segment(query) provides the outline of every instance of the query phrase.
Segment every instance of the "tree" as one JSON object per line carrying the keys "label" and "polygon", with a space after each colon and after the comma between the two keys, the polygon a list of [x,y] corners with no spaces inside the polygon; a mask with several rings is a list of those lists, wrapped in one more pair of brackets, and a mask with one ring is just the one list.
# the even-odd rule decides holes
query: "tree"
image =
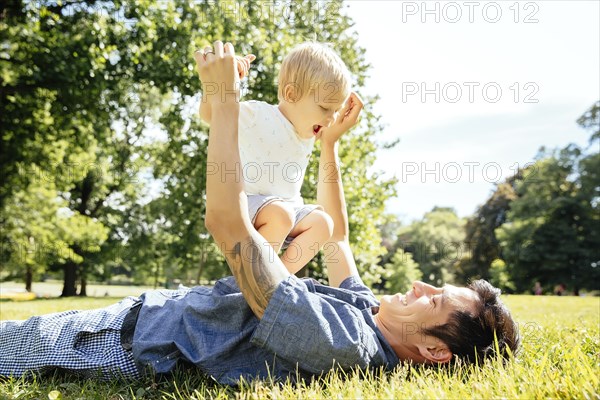
{"label": "tree", "polygon": [[459,274],[463,281],[476,277],[490,279],[508,290],[526,290],[536,281],[542,281],[550,290],[555,284],[568,283],[577,291],[580,287],[593,288],[598,276],[597,261],[600,257],[597,250],[599,244],[598,219],[598,188],[600,184],[600,156],[594,147],[600,139],[599,115],[600,101],[596,103],[577,120],[579,126],[592,131],[589,148],[583,150],[574,145],[569,145],[563,149],[550,151],[542,148],[536,158],[536,162],[520,170],[497,188],[490,198],[467,223],[467,241],[472,247],[472,255],[460,261]]}
{"label": "tree", "polygon": [[435,207],[419,221],[415,221],[411,225],[400,230],[398,243],[396,247],[401,249],[405,252],[411,253],[413,258],[418,264],[423,275],[424,281],[437,285],[454,281],[454,265],[461,259],[464,252],[464,229],[465,221],[457,216],[454,210],[450,208]]}
{"label": "tree", "polygon": [[458,264],[456,274],[459,281],[463,283],[476,279],[491,279],[490,270],[492,262],[500,257],[501,253],[500,246],[494,231],[505,222],[507,213],[510,208],[510,204],[516,197],[514,189],[514,184],[520,172],[516,175],[509,178],[504,182],[498,185],[492,195],[467,222],[465,228],[466,233],[465,244],[468,250]]}
{"label": "tree", "polygon": [[49,264],[59,262],[69,262],[78,263],[82,261],[79,255],[71,251],[71,246],[76,242],[81,244],[88,253],[99,252],[99,243],[105,242],[107,235],[107,229],[99,223],[72,212],[67,208],[67,202],[59,198],[51,186],[49,188],[44,185],[30,184],[26,190],[14,191],[5,203],[3,208],[7,216],[3,224],[10,233],[10,242],[4,243],[11,247],[5,249],[9,255],[3,262],[3,267],[18,274],[25,273],[25,287],[27,291],[32,291],[32,282],[34,278],[45,271],[45,267]]}
{"label": "tree", "polygon": [[[332,42],[355,76],[357,90],[364,84],[368,69],[349,18],[342,13],[342,2],[275,3],[268,7],[261,3],[242,1],[224,4],[209,2],[98,2],[91,0],[74,2],[12,2],[0,9],[0,37],[4,47],[0,56],[2,149],[0,165],[9,177],[0,184],[2,243],[11,243],[18,235],[15,225],[8,224],[6,204],[14,204],[15,193],[35,193],[30,173],[21,171],[40,170],[51,179],[55,191],[43,203],[27,202],[42,209],[32,215],[50,215],[59,211],[47,207],[50,197],[64,202],[76,220],[85,220],[79,235],[66,238],[56,225],[47,225],[37,239],[65,242],[74,257],[41,260],[39,270],[52,267],[64,269],[64,296],[75,295],[80,282],[79,294],[84,295],[87,275],[108,278],[113,268],[142,280],[165,281],[166,276],[200,278],[204,273],[214,276],[219,269],[224,273],[228,270],[211,245],[203,222],[207,126],[200,124],[196,117],[198,84],[192,56],[194,50],[219,38],[233,42],[238,52],[258,55],[245,98],[276,102],[276,75],[283,55],[295,44],[305,40]],[[344,138],[341,157],[352,232],[351,243],[366,281],[377,280],[383,270],[376,261],[383,252],[376,226],[382,221],[384,201],[394,194],[394,179],[385,180],[367,170],[374,163],[375,139],[382,128],[368,103],[360,126]],[[316,149],[302,192],[307,201],[315,201],[317,153]],[[3,260],[14,256],[11,246],[2,246]],[[323,263],[320,256],[311,265],[317,277]],[[50,191],[50,183],[41,182]]]}
{"label": "tree", "polygon": [[414,281],[422,279],[422,273],[419,269],[419,265],[414,261],[410,253],[405,253],[402,249],[398,249],[394,254],[390,262],[385,265],[386,272],[385,275],[386,281],[385,288],[392,293],[404,292],[410,289]]}
{"label": "tree", "polygon": [[396,214],[386,213],[383,218],[383,223],[377,227],[377,228],[381,235],[382,239],[381,245],[385,248],[385,252],[380,259],[379,264],[385,268],[385,265],[389,263],[396,252],[398,241],[398,233],[402,227],[402,223]]}
{"label": "tree", "polygon": [[600,101],[595,102],[583,115],[578,118],[577,123],[584,129],[592,131],[589,141],[590,147],[596,142],[600,142]]}
{"label": "tree", "polygon": [[489,270],[490,277],[489,278],[490,283],[496,287],[504,291],[508,291],[512,292],[515,290],[515,286],[511,279],[507,269],[506,263],[501,259],[494,259],[491,264]]}
{"label": "tree", "polygon": [[[26,226],[29,231],[26,242],[45,247],[68,246],[68,257],[54,257],[54,262],[64,263],[66,275],[74,278],[73,270],[83,261],[83,253],[96,251],[106,238],[103,225],[92,215],[83,211],[88,198],[86,190],[94,181],[81,172],[97,168],[96,151],[110,129],[109,104],[105,95],[111,81],[108,77],[115,71],[106,67],[112,46],[102,26],[115,27],[110,22],[86,11],[79,12],[68,4],[13,1],[7,4],[1,10],[0,33],[3,49],[0,66],[2,81],[0,92],[0,119],[2,147],[0,166],[7,177],[0,186],[2,243],[22,243],[24,231],[17,226]],[[15,195],[30,207],[28,215],[11,214],[11,204],[15,204]],[[69,218],[50,218],[60,210],[54,205],[64,203],[70,204]],[[10,246],[3,246],[3,258],[15,260],[15,255]],[[64,295],[72,295],[74,284],[65,281]],[[32,229],[37,217],[43,215],[46,222]],[[38,266],[48,266],[52,258],[42,257]],[[38,193],[45,193],[43,201],[34,202]],[[20,268],[19,263],[10,262],[9,267]],[[83,195],[76,199],[77,192]]]}
{"label": "tree", "polygon": [[503,258],[507,263],[509,272],[517,290],[525,291],[537,280],[547,287],[562,283],[572,287],[576,293],[582,288],[596,289],[600,273],[596,263],[599,258],[600,238],[597,189],[598,185],[597,172],[588,171],[591,166],[598,166],[598,154],[583,155],[581,149],[574,145],[570,145],[561,150],[549,152],[541,151],[535,164],[531,167],[535,172],[530,178],[519,181],[516,186],[517,198],[513,201],[505,223],[495,231],[503,247]]}
{"label": "tree", "polygon": [[[214,40],[225,38],[235,44],[238,53],[252,53],[257,55],[246,86],[245,98],[277,103],[277,88],[275,84],[279,66],[285,54],[295,45],[306,40],[316,40],[333,43],[355,77],[358,89],[362,86],[367,75],[368,64],[364,60],[361,49],[356,45],[356,33],[351,31],[351,20],[340,12],[342,2],[275,3],[268,13],[259,9],[261,4],[250,2],[236,2],[235,6],[250,23],[239,24],[240,13],[228,12],[203,5],[195,10],[203,30],[201,36],[190,31],[195,48],[201,48]],[[204,227],[205,163],[208,127],[199,123],[196,114],[198,100],[194,92],[199,86],[197,78],[187,74],[172,80],[197,83],[191,88],[177,88],[188,99],[177,103],[161,118],[162,127],[168,133],[169,143],[156,155],[154,176],[165,181],[163,197],[155,200],[165,206],[157,208],[168,223],[161,225],[178,239],[191,257],[185,263],[195,270],[200,263],[199,256],[205,247],[201,237],[207,233]],[[350,222],[350,241],[365,282],[378,281],[383,271],[377,260],[384,253],[376,226],[382,221],[385,201],[395,193],[393,179],[383,180],[378,174],[366,172],[373,163],[377,146],[374,139],[382,129],[368,102],[376,100],[367,98],[362,123],[342,139],[340,155]],[[306,174],[302,194],[307,203],[315,202],[319,152],[316,147]],[[323,256],[317,256],[309,265],[311,276],[323,279]],[[179,31],[187,29],[185,24],[194,18],[184,18],[189,7],[184,4]],[[190,49],[188,57],[178,71],[190,71]],[[191,111],[185,109],[184,104],[193,104]],[[216,12],[221,17],[215,22],[213,17]],[[227,266],[222,262],[223,273],[227,273]]]}

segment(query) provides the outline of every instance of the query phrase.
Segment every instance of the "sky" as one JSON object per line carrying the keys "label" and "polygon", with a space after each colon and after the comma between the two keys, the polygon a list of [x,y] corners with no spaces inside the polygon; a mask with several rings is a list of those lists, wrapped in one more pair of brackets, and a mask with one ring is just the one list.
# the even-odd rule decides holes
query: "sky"
{"label": "sky", "polygon": [[600,1],[563,1],[381,1],[351,0],[346,3],[345,13],[354,20],[360,46],[365,49],[365,57],[371,68],[362,94],[381,96],[373,107],[384,125],[381,141],[401,140],[393,150],[379,150],[373,171],[385,171],[385,176],[399,178],[398,196],[388,201],[387,209],[406,223],[419,219],[435,206],[453,207],[462,218],[471,215],[490,197],[496,183],[502,182],[518,168],[532,162],[540,147],[555,148],[575,143],[586,148],[590,134],[578,126],[575,122],[600,96]]}

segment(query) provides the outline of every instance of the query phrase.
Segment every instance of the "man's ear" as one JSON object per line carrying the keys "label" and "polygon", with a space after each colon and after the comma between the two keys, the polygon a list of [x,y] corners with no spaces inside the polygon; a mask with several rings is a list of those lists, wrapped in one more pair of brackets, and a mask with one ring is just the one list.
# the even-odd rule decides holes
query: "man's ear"
{"label": "man's ear", "polygon": [[445,363],[449,362],[452,358],[452,352],[444,345],[438,342],[434,345],[422,344],[417,345],[420,354],[428,361],[434,363]]}

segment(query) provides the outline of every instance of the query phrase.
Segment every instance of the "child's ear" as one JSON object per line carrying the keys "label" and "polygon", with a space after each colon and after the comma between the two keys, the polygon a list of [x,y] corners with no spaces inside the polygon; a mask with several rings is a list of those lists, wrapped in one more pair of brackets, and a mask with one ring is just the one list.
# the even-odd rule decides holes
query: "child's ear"
{"label": "child's ear", "polygon": [[297,100],[298,95],[297,90],[297,89],[294,84],[287,84],[284,89],[284,98],[287,102],[291,103],[295,103]]}
{"label": "child's ear", "polygon": [[429,346],[424,344],[420,345],[417,345],[420,354],[430,362],[435,363],[445,363],[449,362],[452,358],[452,352],[444,345],[439,343],[434,346]]}

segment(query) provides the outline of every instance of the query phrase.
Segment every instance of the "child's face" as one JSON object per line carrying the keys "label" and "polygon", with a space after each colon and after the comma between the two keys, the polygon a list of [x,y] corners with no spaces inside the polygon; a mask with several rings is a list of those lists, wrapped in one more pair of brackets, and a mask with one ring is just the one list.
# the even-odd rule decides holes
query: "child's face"
{"label": "child's face", "polygon": [[336,91],[324,84],[303,97],[298,101],[293,103],[289,103],[288,111],[289,109],[288,117],[301,138],[308,139],[314,137],[320,137],[321,130],[332,125],[348,97],[344,95],[341,91]]}

